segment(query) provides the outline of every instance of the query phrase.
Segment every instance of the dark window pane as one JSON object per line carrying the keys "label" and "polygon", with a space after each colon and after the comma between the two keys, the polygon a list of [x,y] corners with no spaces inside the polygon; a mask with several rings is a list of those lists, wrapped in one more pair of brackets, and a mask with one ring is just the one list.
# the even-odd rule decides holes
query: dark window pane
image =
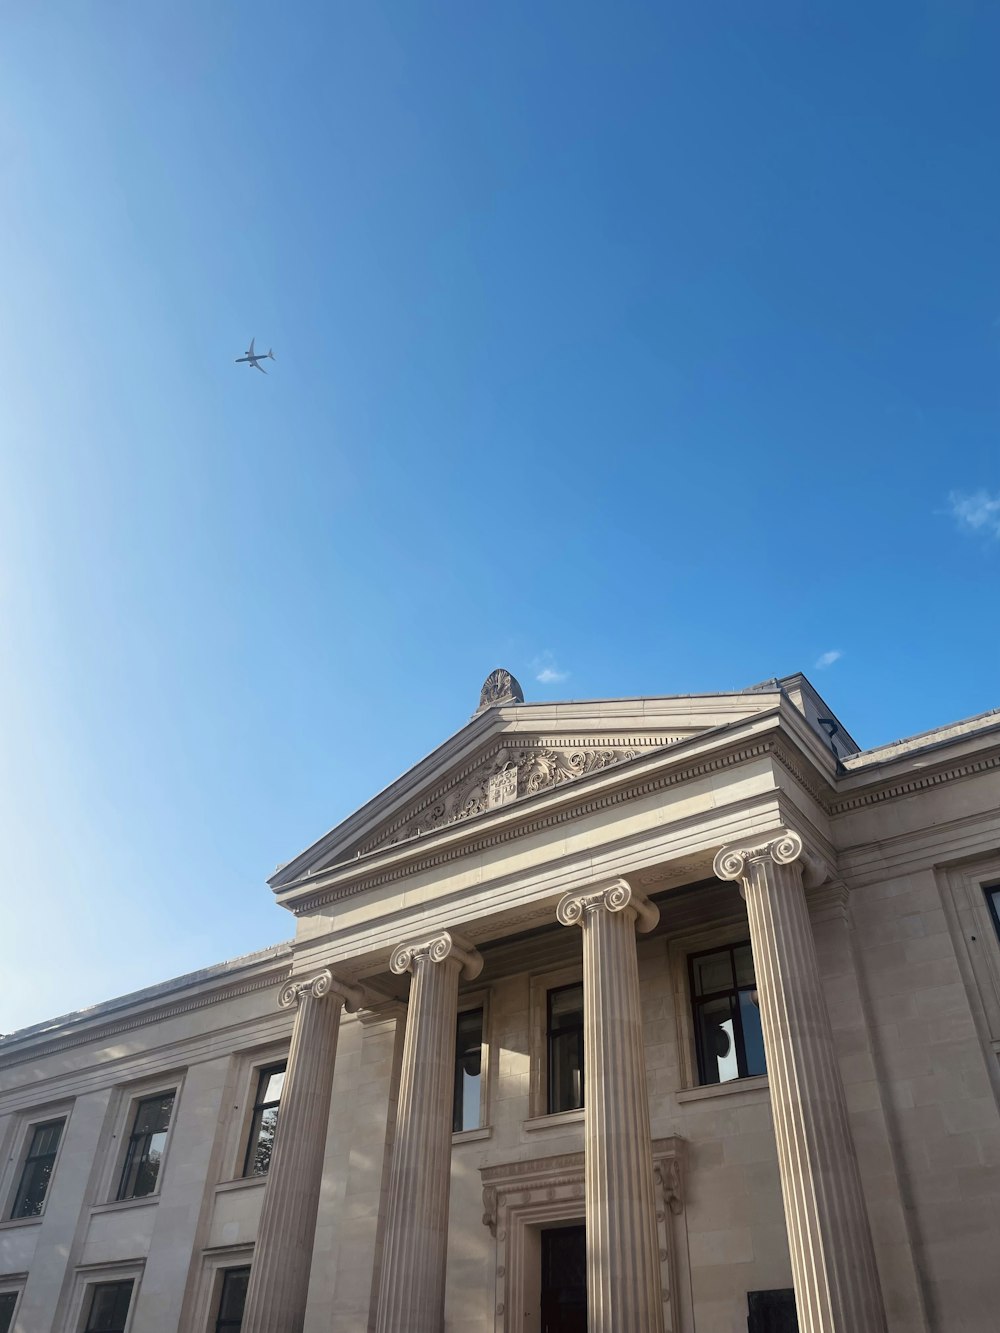
{"label": "dark window pane", "polygon": [[278,1115],[278,1107],[262,1109],[259,1118],[256,1139],[253,1145],[253,1155],[247,1175],[264,1175],[268,1172],[273,1151]]}
{"label": "dark window pane", "polygon": [[1000,936],[1000,886],[994,885],[986,887],[985,891],[988,905],[990,909],[993,920],[994,927]]}
{"label": "dark window pane", "polygon": [[143,1100],[138,1104],[128,1145],[120,1184],[117,1196],[118,1200],[146,1197],[156,1190],[174,1097],[171,1093]]}
{"label": "dark window pane", "polygon": [[261,1069],[258,1079],[256,1100],[252,1117],[243,1172],[244,1176],[265,1175],[269,1168],[273,1149],[279,1110],[279,1105],[286,1074],[286,1063]]}
{"label": "dark window pane", "polygon": [[60,1120],[34,1127],[11,1214],[13,1219],[37,1216],[42,1212],[50,1178],[53,1171],[60,1138],[65,1122]]}
{"label": "dark window pane", "polygon": [[737,1050],[733,997],[725,996],[704,1002],[696,1009],[698,1043],[700,1052],[703,1082],[707,1084],[725,1082],[739,1077],[739,1064]]}
{"label": "dark window pane", "polygon": [[8,1333],[11,1327],[17,1296],[17,1292],[0,1293],[0,1333]]}
{"label": "dark window pane", "polygon": [[740,994],[740,1012],[746,1061],[745,1075],[750,1076],[766,1073],[766,1068],[761,1023],[756,990],[742,990]]}
{"label": "dark window pane", "polygon": [[220,1333],[224,1330],[237,1330],[241,1327],[250,1272],[250,1267],[225,1270],[220,1299],[219,1312],[216,1324],[216,1333]]}
{"label": "dark window pane", "polygon": [[552,990],[548,994],[548,1112],[552,1113],[583,1108],[584,1102],[583,985],[576,984]]}
{"label": "dark window pane", "polygon": [[779,1289],[766,1291],[748,1292],[748,1318],[747,1323],[748,1333],[799,1333],[794,1295],[793,1289]]}
{"label": "dark window pane", "polygon": [[132,1291],[133,1282],[129,1280],[124,1282],[98,1284],[93,1288],[88,1318],[85,1333],[124,1333]]}
{"label": "dark window pane", "polygon": [[145,1100],[139,1103],[133,1133],[153,1133],[164,1131],[168,1128],[173,1102],[173,1093],[164,1096]]}
{"label": "dark window pane", "polygon": [[751,944],[745,941],[729,947],[692,956],[690,963],[692,995],[700,1078],[704,1084],[723,1082],[765,1072],[765,1059]]}
{"label": "dark window pane", "polygon": [[694,987],[696,996],[708,995],[731,989],[733,985],[733,975],[731,953],[728,949],[726,951],[700,956],[693,960]]}
{"label": "dark window pane", "polygon": [[755,976],[751,946],[747,944],[738,947],[733,950],[734,966],[737,986],[753,986],[755,982]]}
{"label": "dark window pane", "polygon": [[476,1009],[459,1014],[457,1026],[453,1113],[453,1128],[456,1132],[479,1127],[481,1118],[481,1084],[483,1028],[483,1009]]}
{"label": "dark window pane", "polygon": [[582,1040],[576,1032],[554,1034],[550,1042],[550,1112],[578,1109],[583,1106],[583,1061]]}
{"label": "dark window pane", "polygon": [[549,992],[549,1022],[550,1030],[556,1030],[569,1026],[583,1026],[583,988],[582,983],[556,989]]}

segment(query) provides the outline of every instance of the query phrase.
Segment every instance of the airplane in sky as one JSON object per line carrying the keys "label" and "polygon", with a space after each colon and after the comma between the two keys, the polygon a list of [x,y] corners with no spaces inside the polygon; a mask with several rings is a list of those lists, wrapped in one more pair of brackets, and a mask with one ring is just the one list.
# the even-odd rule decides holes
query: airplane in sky
{"label": "airplane in sky", "polygon": [[236,363],[247,362],[262,373],[266,373],[260,361],[266,358],[275,359],[272,351],[269,348],[268,353],[256,354],[254,348],[254,339],[252,339],[246,355],[236,359]]}

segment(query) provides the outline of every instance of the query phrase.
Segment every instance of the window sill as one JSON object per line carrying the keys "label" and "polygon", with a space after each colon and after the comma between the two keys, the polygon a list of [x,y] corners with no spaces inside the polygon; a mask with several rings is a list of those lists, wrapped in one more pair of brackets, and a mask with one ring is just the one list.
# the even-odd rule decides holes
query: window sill
{"label": "window sill", "polygon": [[110,1212],[129,1210],[135,1208],[152,1206],[159,1204],[159,1194],[153,1194],[148,1196],[123,1200],[116,1200],[93,1206],[91,1210],[91,1215],[103,1214]]}
{"label": "window sill", "polygon": [[241,1177],[221,1182],[215,1186],[215,1192],[220,1193],[249,1188],[266,1184],[267,1174]]}
{"label": "window sill", "polygon": [[533,1132],[538,1130],[553,1129],[569,1125],[583,1124],[585,1115],[585,1108],[578,1108],[573,1110],[533,1117],[524,1121],[522,1126],[525,1131]]}
{"label": "window sill", "polygon": [[472,1141],[485,1140],[492,1136],[492,1126],[486,1126],[457,1132],[453,1132],[452,1140],[453,1145],[459,1144]]}
{"label": "window sill", "polygon": [[767,1091],[769,1087],[768,1078],[765,1074],[732,1080],[724,1083],[705,1085],[677,1091],[675,1095],[678,1101],[682,1103],[698,1101],[710,1098],[759,1091]]}
{"label": "window sill", "polygon": [[13,1218],[0,1222],[0,1230],[4,1230],[17,1227],[41,1225],[44,1219],[44,1214],[23,1218]]}

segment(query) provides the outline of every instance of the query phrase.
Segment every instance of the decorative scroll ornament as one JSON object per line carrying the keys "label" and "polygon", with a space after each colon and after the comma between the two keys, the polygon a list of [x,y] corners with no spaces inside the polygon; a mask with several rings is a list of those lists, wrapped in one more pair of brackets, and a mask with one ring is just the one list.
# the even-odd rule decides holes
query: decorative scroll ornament
{"label": "decorative scroll ornament", "polygon": [[665,1207],[675,1216],[680,1215],[683,1210],[683,1199],[680,1164],[676,1156],[659,1160],[654,1167],[654,1174],[660,1185]]}
{"label": "decorative scroll ornament", "polygon": [[721,849],[714,858],[713,869],[717,877],[724,880],[741,880],[747,877],[750,866],[756,862],[770,861],[778,865],[787,865],[800,860],[802,864],[803,880],[807,888],[815,887],[829,878],[828,868],[821,861],[806,850],[801,836],[793,830],[785,829],[769,842],[749,848],[730,847]]}
{"label": "decorative scroll ornament", "polygon": [[492,706],[511,703],[520,704],[524,702],[524,698],[522,688],[514,676],[504,668],[498,668],[489,675],[483,685],[481,691],[478,712]]}
{"label": "decorative scroll ornament", "polygon": [[635,912],[637,929],[643,934],[655,928],[659,920],[659,909],[644,895],[631,887],[627,880],[620,879],[597,890],[592,889],[566,894],[560,901],[556,910],[557,919],[563,925],[584,924],[588,914],[602,910],[614,913],[629,909]]}
{"label": "decorative scroll ornament", "polygon": [[471,980],[478,976],[483,966],[483,958],[471,943],[447,931],[443,931],[421,942],[409,942],[402,944],[395,949],[390,960],[391,971],[398,975],[413,971],[414,963],[421,958],[426,958],[433,963],[440,963],[451,957],[461,962],[463,979]]}
{"label": "decorative scroll ornament", "polygon": [[292,1008],[297,1006],[304,997],[319,999],[332,992],[335,998],[341,1000],[348,1012],[356,1012],[364,1003],[364,994],[362,990],[336,979],[329,969],[324,969],[315,976],[303,981],[290,978],[281,989],[278,996],[278,1005],[282,1008]]}

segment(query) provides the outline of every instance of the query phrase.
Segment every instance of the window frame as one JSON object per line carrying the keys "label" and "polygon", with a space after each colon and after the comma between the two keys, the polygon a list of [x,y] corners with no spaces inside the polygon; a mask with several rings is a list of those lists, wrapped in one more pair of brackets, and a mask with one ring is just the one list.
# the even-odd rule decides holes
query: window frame
{"label": "window frame", "polygon": [[994,893],[1000,895],[1000,882],[984,881],[980,885],[994,929],[998,946],[1000,946],[1000,905],[992,898]]}
{"label": "window frame", "polygon": [[284,1089],[282,1085],[282,1094],[276,1101],[268,1102],[261,1099],[262,1091],[266,1091],[267,1082],[277,1073],[281,1072],[285,1074],[287,1080],[288,1060],[287,1056],[275,1062],[255,1066],[251,1072],[256,1075],[256,1089],[250,1113],[249,1127],[245,1137],[245,1148],[243,1156],[243,1167],[240,1178],[254,1180],[266,1179],[269,1173],[270,1158],[267,1171],[258,1172],[251,1169],[259,1141],[264,1111],[277,1107],[279,1114],[276,1118],[276,1126],[280,1115],[280,1107]]}
{"label": "window frame", "polygon": [[[167,1088],[162,1091],[138,1095],[132,1098],[125,1124],[132,1126],[123,1144],[120,1157],[120,1168],[117,1173],[118,1183],[115,1190],[114,1202],[122,1203],[144,1201],[158,1196],[161,1190],[163,1173],[165,1168],[167,1150],[177,1110],[178,1088]],[[135,1128],[143,1106],[151,1102],[164,1101],[168,1096],[171,1103],[165,1130],[147,1131],[140,1135]],[[137,1182],[144,1163],[148,1161],[150,1142],[154,1135],[163,1132],[164,1140],[156,1175],[155,1186],[142,1194],[137,1194],[134,1187]],[[138,1141],[143,1139],[147,1141],[135,1172],[132,1191],[125,1194],[126,1183],[133,1167],[133,1151]]]}
{"label": "window frame", "polygon": [[[40,1222],[44,1216],[61,1156],[70,1116],[71,1106],[62,1105],[34,1109],[23,1116],[16,1132],[15,1147],[10,1159],[13,1167],[3,1194],[3,1211],[0,1215],[0,1224],[5,1226],[28,1225]],[[62,1131],[55,1151],[42,1205],[37,1213],[19,1217],[14,1215],[24,1176],[31,1154],[31,1147],[37,1130],[62,1121]]]}
{"label": "window frame", "polygon": [[[112,1106],[109,1110],[110,1137],[105,1140],[105,1155],[100,1183],[95,1192],[94,1205],[102,1208],[125,1208],[155,1205],[158,1201],[171,1150],[177,1118],[183,1109],[183,1093],[186,1070],[176,1069],[133,1083],[116,1087]],[[154,1098],[163,1097],[171,1093],[174,1100],[158,1173],[156,1189],[147,1195],[119,1199],[118,1195],[123,1176],[129,1142],[139,1103]]]}
{"label": "window frame", "polygon": [[[491,1112],[493,1104],[493,1072],[494,1068],[491,1021],[491,991],[488,987],[475,990],[460,992],[458,999],[457,1019],[463,1014],[476,1010],[483,1010],[482,1026],[480,1092],[480,1103],[478,1125],[466,1130],[452,1131],[452,1143],[489,1137],[491,1133]],[[457,1044],[457,1020],[455,1039]]]}
{"label": "window frame", "polygon": [[[698,1085],[704,1087],[738,1083],[750,1078],[766,1077],[766,1056],[764,1070],[752,1073],[748,1070],[746,1042],[743,1026],[743,1009],[740,1000],[742,993],[751,989],[749,985],[742,986],[738,983],[735,954],[738,949],[748,948],[753,962],[752,943],[748,937],[726,943],[714,945],[689,953],[687,957],[690,1007],[692,1015]],[[706,1077],[705,1058],[697,1016],[698,1010],[712,1002],[727,997],[735,997],[733,1032],[738,1072],[736,1078],[710,1080]],[[729,952],[733,984],[727,988],[698,995],[695,980],[695,964],[698,959],[724,952]],[[756,966],[754,962],[753,994],[757,995]]]}
{"label": "window frame", "polygon": [[132,1281],[132,1290],[125,1327],[126,1333],[132,1333],[145,1262],[132,1260],[116,1263],[106,1263],[78,1267],[74,1275],[74,1283],[67,1322],[58,1326],[77,1333],[84,1333],[89,1319],[93,1288],[102,1285],[128,1281]]}
{"label": "window frame", "polygon": [[7,1333],[11,1333],[14,1328],[24,1288],[24,1279],[14,1280],[9,1277],[0,1280],[0,1299],[9,1296],[14,1296]]}
{"label": "window frame", "polygon": [[203,1252],[192,1308],[195,1314],[190,1327],[198,1333],[215,1333],[225,1271],[229,1269],[251,1267],[255,1247],[252,1242],[211,1248]]}
{"label": "window frame", "polygon": [[706,1084],[700,1083],[689,956],[738,945],[749,938],[749,924],[746,914],[734,911],[710,924],[669,937],[666,941],[667,963],[671,983],[677,1042],[679,1085],[676,1096],[683,1101],[769,1088],[767,1074],[735,1079],[724,1083]]}
{"label": "window frame", "polygon": [[990,893],[1000,887],[1000,855],[994,854],[962,865],[938,867],[934,872],[944,914],[944,928],[950,936],[953,952],[958,964],[995,1093],[1000,1096],[1000,929]]}
{"label": "window frame", "polygon": [[[585,1030],[585,1001],[582,977],[580,981],[548,988],[546,992],[546,1048],[545,1114],[558,1115],[584,1110],[586,1103]],[[553,1059],[554,1040],[575,1035],[580,1074],[580,1106],[553,1107],[553,1077],[555,1063]],[[552,997],[570,990],[580,990],[580,1019],[578,1023],[567,1024],[556,1029],[553,1025]]]}
{"label": "window frame", "polygon": [[124,1320],[120,1328],[112,1331],[112,1333],[126,1333],[131,1324],[136,1288],[136,1283],[134,1277],[114,1277],[106,1280],[87,1283],[83,1304],[81,1333],[101,1333],[101,1331],[92,1327],[91,1322],[98,1291],[105,1288],[119,1288],[127,1285],[129,1289],[128,1302]]}
{"label": "window frame", "polygon": [[551,1113],[548,1109],[549,1062],[548,1029],[548,991],[583,983],[582,961],[563,967],[548,970],[529,976],[529,1098],[526,1120],[529,1128],[540,1127],[548,1123],[561,1123],[567,1120],[583,1120],[584,1110]]}
{"label": "window frame", "polygon": [[242,1327],[243,1315],[245,1311],[241,1314],[239,1321],[223,1320],[222,1313],[222,1307],[225,1296],[226,1283],[231,1275],[245,1272],[249,1281],[252,1263],[222,1266],[218,1269],[217,1285],[218,1290],[214,1302],[214,1312],[213,1333],[225,1333],[225,1330],[238,1330]]}

